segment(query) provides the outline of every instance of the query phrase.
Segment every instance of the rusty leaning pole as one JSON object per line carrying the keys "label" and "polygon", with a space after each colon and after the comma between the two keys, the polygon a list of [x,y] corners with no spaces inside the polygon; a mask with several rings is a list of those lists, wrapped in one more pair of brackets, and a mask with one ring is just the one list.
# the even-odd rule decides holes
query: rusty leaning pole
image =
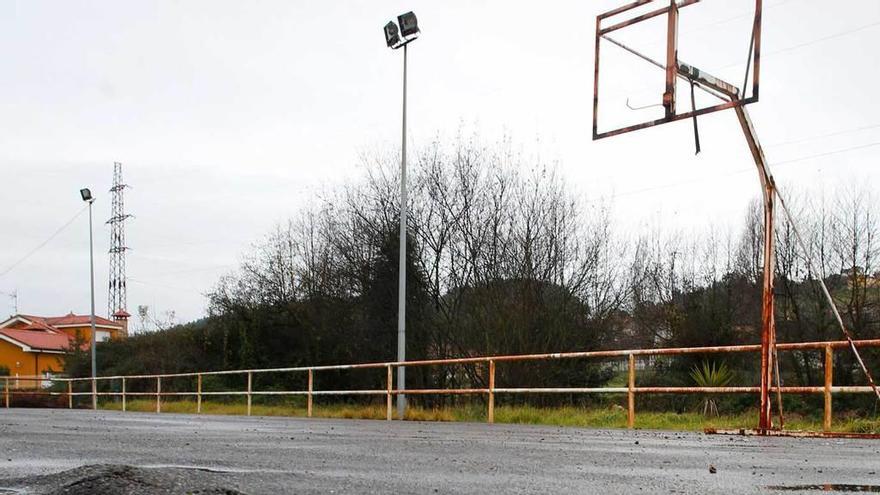
{"label": "rusty leaning pole", "polygon": [[[761,362],[760,381],[760,408],[758,429],[764,432],[772,428],[772,420],[770,390],[772,386],[774,369],[779,363],[775,363],[776,355],[776,338],[774,284],[775,262],[775,203],[776,191],[773,177],[768,169],[764,155],[745,107],[737,107],[736,112],[757,167],[762,190],[764,220],[763,239],[762,300]],[[780,403],[780,421],[782,416]]]}

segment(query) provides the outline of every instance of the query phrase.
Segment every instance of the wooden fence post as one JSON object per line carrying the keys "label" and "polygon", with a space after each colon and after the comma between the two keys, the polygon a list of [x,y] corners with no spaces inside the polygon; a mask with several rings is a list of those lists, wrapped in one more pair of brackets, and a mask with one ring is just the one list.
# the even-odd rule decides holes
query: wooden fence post
{"label": "wooden fence post", "polygon": [[93,377],[91,381],[92,385],[92,402],[93,410],[97,410],[97,382],[96,378]]}
{"label": "wooden fence post", "polygon": [[307,407],[307,417],[311,418],[313,411],[313,399],[312,395],[313,389],[313,370],[309,369],[308,372],[308,384]]}
{"label": "wooden fence post", "polygon": [[495,378],[495,360],[489,360],[489,374],[488,409],[488,423],[493,425],[494,421],[494,400]]}
{"label": "wooden fence post", "polygon": [[157,377],[156,390],[156,413],[160,413],[161,411],[161,377]]}
{"label": "wooden fence post", "polygon": [[247,377],[247,416],[251,416],[252,402],[252,372],[248,372]]}
{"label": "wooden fence post", "polygon": [[633,429],[635,420],[635,357],[633,354],[629,354],[628,361],[628,406],[627,425],[629,429]]}
{"label": "wooden fence post", "polygon": [[198,373],[197,378],[197,414],[200,414],[202,409],[202,375]]}
{"label": "wooden fence post", "polygon": [[68,380],[67,385],[68,383],[68,403],[69,409],[73,409],[73,404],[72,385],[72,381]]}
{"label": "wooden fence post", "polygon": [[386,383],[387,387],[386,400],[386,420],[391,421],[392,419],[392,393],[393,381],[392,368],[389,364],[387,367],[387,376]]}
{"label": "wooden fence post", "polygon": [[126,394],[126,378],[122,377],[122,381],[121,385],[122,391],[122,410],[124,413],[127,409]]}
{"label": "wooden fence post", "polygon": [[833,355],[831,346],[825,346],[825,352],[824,397],[824,406],[823,429],[827,432],[831,431],[832,417],[832,394],[833,372]]}
{"label": "wooden fence post", "polygon": [[4,386],[5,391],[4,396],[5,394],[5,407],[8,409],[10,406],[10,400],[9,381],[9,377],[5,378],[5,388]]}

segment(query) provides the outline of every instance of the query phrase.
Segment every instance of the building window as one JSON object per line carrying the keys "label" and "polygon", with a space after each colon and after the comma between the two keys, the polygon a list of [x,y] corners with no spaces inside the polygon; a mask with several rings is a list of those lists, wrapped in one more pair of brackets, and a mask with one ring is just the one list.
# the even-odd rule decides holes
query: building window
{"label": "building window", "polygon": [[96,337],[96,342],[104,342],[110,340],[110,332],[108,331],[100,330],[96,330],[95,339]]}

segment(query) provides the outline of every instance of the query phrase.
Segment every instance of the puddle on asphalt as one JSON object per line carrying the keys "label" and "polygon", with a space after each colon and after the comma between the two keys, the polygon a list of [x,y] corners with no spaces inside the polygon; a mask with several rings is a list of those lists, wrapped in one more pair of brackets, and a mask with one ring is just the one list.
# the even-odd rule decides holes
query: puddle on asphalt
{"label": "puddle on asphalt", "polygon": [[[287,473],[288,471],[283,470],[261,469],[243,469],[224,467],[218,467],[194,465],[157,464],[156,464],[138,466],[147,469],[171,469],[194,470],[212,473],[225,474],[242,474],[265,473]],[[3,495],[1,491],[0,495]]]}
{"label": "puddle on asphalt", "polygon": [[845,484],[815,484],[811,485],[799,485],[777,486],[768,486],[767,489],[777,491],[814,491],[837,492],[851,492],[874,493],[880,493],[880,485],[867,485]]}
{"label": "puddle on asphalt", "polygon": [[248,471],[239,471],[223,468],[205,466],[193,465],[158,464],[153,464],[149,465],[142,465],[138,467],[149,469],[173,469],[194,470],[212,473],[230,473],[237,472],[239,473]]}

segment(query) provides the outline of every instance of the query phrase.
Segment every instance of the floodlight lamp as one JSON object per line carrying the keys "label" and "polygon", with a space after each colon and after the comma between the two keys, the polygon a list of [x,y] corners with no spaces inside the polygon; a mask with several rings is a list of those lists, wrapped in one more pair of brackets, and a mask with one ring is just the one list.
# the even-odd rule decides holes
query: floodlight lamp
{"label": "floodlight lamp", "polygon": [[393,21],[385,25],[384,30],[387,46],[393,48],[399,43],[400,39],[398,27]]}
{"label": "floodlight lamp", "polygon": [[401,35],[405,38],[408,38],[413,35],[419,33],[417,19],[414,13],[411,11],[398,16],[398,22],[400,26]]}
{"label": "floodlight lamp", "polygon": [[83,201],[92,201],[93,197],[91,192],[89,188],[84,188],[80,190],[80,193]]}

